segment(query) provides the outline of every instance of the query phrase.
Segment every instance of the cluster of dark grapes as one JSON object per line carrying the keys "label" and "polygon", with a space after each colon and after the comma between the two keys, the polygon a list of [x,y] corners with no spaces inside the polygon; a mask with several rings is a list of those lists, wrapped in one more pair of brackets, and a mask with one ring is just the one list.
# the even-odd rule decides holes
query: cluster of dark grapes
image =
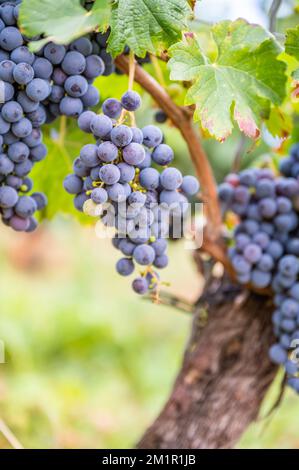
{"label": "cluster of dark grapes", "polygon": [[46,123],[51,122],[59,116],[77,117],[87,109],[99,103],[99,91],[92,84],[94,79],[105,72],[105,63],[97,54],[97,43],[89,36],[79,38],[67,46],[50,43],[34,55],[28,48],[28,38],[22,35],[17,24],[20,0],[0,2],[0,74],[2,98],[0,121],[0,143],[1,147],[0,164],[0,211],[3,222],[18,231],[33,231],[37,225],[34,215],[35,211],[43,209],[47,203],[46,197],[40,193],[28,194],[34,185],[28,176],[34,164],[46,158],[47,150],[42,141],[41,127]]}
{"label": "cluster of dark grapes", "polygon": [[258,288],[271,288],[274,293],[274,302],[276,309],[273,315],[274,331],[278,341],[270,350],[270,358],[275,363],[284,365],[288,378],[288,384],[299,394],[299,358],[295,357],[299,347],[299,219],[298,215],[299,207],[299,183],[294,168],[299,162],[299,144],[291,149],[291,156],[281,161],[281,172],[283,176],[276,177],[270,169],[249,169],[236,174],[229,174],[224,182],[219,187],[219,197],[225,211],[230,211],[237,215],[239,220],[233,235],[233,245],[229,249],[229,256],[238,281],[242,284],[250,284]]}
{"label": "cluster of dark grapes", "polygon": [[[131,275],[135,269],[135,263],[144,267],[144,271],[133,282],[132,287],[135,292],[142,295],[150,291],[155,291],[159,283],[159,276],[155,269],[163,269],[168,265],[167,241],[170,219],[184,212],[188,205],[188,197],[196,194],[199,189],[198,181],[192,176],[183,176],[177,168],[169,167],[174,157],[173,148],[163,143],[163,135],[160,129],[150,124],[142,129],[123,124],[125,117],[139,108],[142,99],[135,91],[127,91],[120,101],[110,98],[103,103],[103,114],[98,115],[91,111],[84,112],[78,119],[80,129],[95,136],[96,143],[85,145],[82,149],[80,155],[74,162],[74,174],[67,176],[64,182],[65,190],[75,196],[74,203],[76,208],[91,215],[100,216],[102,223],[106,226],[115,228],[116,234],[113,241],[114,246],[121,251],[124,256],[118,261],[116,268],[119,274],[125,276]],[[164,167],[162,172],[157,171],[159,167]]]}
{"label": "cluster of dark grapes", "polygon": [[0,143],[1,147],[0,160],[0,211],[3,222],[18,231],[31,231],[35,229],[37,224],[33,214],[37,211],[44,208],[46,204],[46,197],[41,193],[27,194],[33,189],[32,181],[28,176],[35,162],[41,161],[46,155],[46,149],[42,142],[42,134],[40,130],[40,123],[42,111],[41,102],[50,94],[50,87],[48,82],[37,75],[35,64],[36,57],[27,48],[25,39],[20,32],[17,26],[18,11],[20,2],[2,2],[0,8],[0,77],[1,81],[0,130]]}

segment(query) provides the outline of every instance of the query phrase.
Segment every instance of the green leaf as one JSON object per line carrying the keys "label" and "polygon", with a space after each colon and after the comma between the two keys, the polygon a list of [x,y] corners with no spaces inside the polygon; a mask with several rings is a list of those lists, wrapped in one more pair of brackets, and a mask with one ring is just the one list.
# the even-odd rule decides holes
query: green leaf
{"label": "green leaf", "polygon": [[294,28],[288,29],[286,34],[285,49],[286,53],[294,57],[298,60],[299,60],[299,26],[298,24],[296,28]]}
{"label": "green leaf", "polygon": [[233,127],[233,120],[236,120],[241,131],[251,138],[257,138],[260,133],[259,129],[262,119],[268,119],[272,103],[279,106],[285,97],[285,87],[287,78],[285,72],[286,68],[285,64],[277,58],[282,50],[272,35],[259,26],[250,24],[241,19],[234,22],[224,21],[217,24],[212,28],[212,35],[217,47],[217,56],[214,62],[210,62],[201,49],[196,37],[187,37],[181,42],[172,46],[169,50],[171,58],[168,65],[171,72],[171,80],[192,81],[192,85],[187,94],[185,103],[189,105],[196,104],[195,119],[201,121],[202,127],[222,142],[231,134]]}
{"label": "green leaf", "polygon": [[23,0],[21,5],[20,14],[20,23],[24,33],[30,37],[43,34],[45,38],[31,43],[32,50],[37,50],[44,46],[47,42],[52,41],[62,44],[66,44],[79,37],[98,27],[101,32],[106,29],[109,22],[111,11],[111,7],[110,0],[97,0],[89,13],[80,4],[80,0],[61,0],[57,1],[49,0]]}
{"label": "green leaf", "polygon": [[295,69],[297,70],[293,71],[292,76],[295,81],[299,81],[299,69]]}
{"label": "green leaf", "polygon": [[141,57],[145,56],[146,52],[157,53],[161,52],[180,39],[182,31],[186,25],[187,18],[192,12],[187,0],[117,0],[112,7],[111,28],[111,34],[109,40],[109,50],[114,57],[121,53],[126,45],[137,55]]}

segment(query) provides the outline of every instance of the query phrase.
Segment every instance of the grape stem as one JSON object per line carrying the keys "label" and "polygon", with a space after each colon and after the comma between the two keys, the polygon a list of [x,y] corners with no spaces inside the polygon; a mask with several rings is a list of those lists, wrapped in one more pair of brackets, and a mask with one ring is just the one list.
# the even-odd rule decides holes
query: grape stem
{"label": "grape stem", "polygon": [[234,172],[236,173],[240,171],[242,159],[244,153],[246,148],[246,136],[242,133],[240,137],[239,143],[238,143],[235,156],[233,162],[232,168],[232,172]]}
{"label": "grape stem", "polygon": [[66,133],[67,127],[67,117],[65,116],[61,116],[60,120],[59,137],[59,146],[60,144],[62,148],[64,146]]}
{"label": "grape stem", "polygon": [[277,15],[278,12],[282,2],[282,0],[273,0],[269,12],[269,31],[272,33],[274,33],[276,29]]}
{"label": "grape stem", "polygon": [[130,50],[129,59],[129,75],[128,90],[131,91],[132,91],[134,82],[136,65],[135,56],[133,52],[131,51]]}
{"label": "grape stem", "polygon": [[151,59],[155,72],[157,79],[160,84],[163,88],[166,88],[166,83],[164,78],[163,73],[160,66],[158,58],[155,55],[151,54]]}
{"label": "grape stem", "polygon": [[[159,106],[169,117],[173,123],[180,131],[189,148],[190,154],[200,183],[208,222],[206,227],[205,240],[209,240],[209,247],[212,244],[218,244],[217,252],[219,261],[224,262],[226,267],[229,263],[226,256],[226,252],[224,244],[221,240],[222,218],[218,200],[217,187],[211,166],[207,156],[203,148],[199,137],[193,126],[193,115],[194,109],[191,107],[185,107],[177,106],[163,87],[140,66],[135,65],[135,81],[145,90],[149,93]],[[129,74],[130,70],[130,64],[128,58],[121,54],[116,60],[116,65],[124,72]]]}

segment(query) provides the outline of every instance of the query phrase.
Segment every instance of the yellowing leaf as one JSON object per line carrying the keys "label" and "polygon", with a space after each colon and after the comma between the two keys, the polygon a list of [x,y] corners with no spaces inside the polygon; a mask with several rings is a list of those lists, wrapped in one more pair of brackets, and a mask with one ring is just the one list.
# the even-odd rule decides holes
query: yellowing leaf
{"label": "yellowing leaf", "polygon": [[223,141],[231,134],[233,127],[233,120],[237,121],[239,127],[248,137],[255,138],[259,137],[261,121],[269,117],[271,103],[278,105],[283,101],[285,94],[285,87],[287,78],[285,72],[286,68],[285,64],[277,59],[281,49],[272,35],[259,26],[249,24],[244,20],[240,19],[234,22],[224,21],[217,24],[212,28],[213,38],[217,46],[218,54],[215,62],[210,62],[201,49],[196,36],[186,38],[181,42],[172,46],[169,50],[171,57],[169,64],[171,80],[192,81],[193,83],[186,96],[186,105],[196,104],[195,119],[201,121],[202,127],[206,129],[219,140]]}

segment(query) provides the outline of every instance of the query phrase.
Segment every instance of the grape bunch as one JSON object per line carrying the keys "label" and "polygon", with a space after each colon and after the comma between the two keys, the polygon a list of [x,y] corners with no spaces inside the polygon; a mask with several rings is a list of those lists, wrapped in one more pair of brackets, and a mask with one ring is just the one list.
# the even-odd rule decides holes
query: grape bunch
{"label": "grape bunch", "polygon": [[18,231],[32,231],[37,225],[34,215],[34,211],[43,209],[47,202],[46,197],[40,193],[28,195],[34,185],[28,176],[34,164],[44,159],[48,151],[43,143],[41,127],[46,123],[52,122],[59,115],[77,117],[88,108],[97,105],[100,99],[98,90],[92,85],[94,79],[104,73],[105,65],[102,59],[94,53],[94,47],[90,37],[81,37],[67,46],[50,43],[34,55],[28,48],[28,38],[22,35],[17,24],[20,1],[6,1],[0,3],[0,76],[3,98],[0,107],[0,143],[1,147],[0,162],[0,211],[3,222]]}
{"label": "grape bunch", "polygon": [[28,176],[34,164],[44,159],[47,152],[42,140],[42,134],[40,128],[43,112],[41,103],[50,93],[50,86],[48,81],[37,76],[35,70],[35,57],[26,46],[26,40],[17,26],[18,10],[19,2],[2,2],[0,6],[0,71],[1,89],[0,122],[0,143],[1,147],[0,160],[0,211],[3,222],[17,231],[32,231],[38,226],[33,213],[44,208],[46,204],[46,197],[40,193],[34,193],[30,195],[33,185],[31,180]]}
{"label": "grape bunch", "polygon": [[[229,256],[237,278],[238,282],[242,284],[251,284],[259,289],[270,288],[275,292],[274,302],[276,309],[273,315],[274,332],[279,342],[270,348],[270,357],[273,362],[284,365],[288,378],[288,383],[299,394],[299,363],[290,359],[294,345],[293,341],[297,339],[299,347],[299,285],[298,281],[299,269],[299,219],[298,215],[299,183],[297,179],[285,171],[287,161],[283,160],[281,164],[281,171],[285,176],[276,177],[270,169],[253,169],[245,170],[237,174],[229,174],[224,182],[219,187],[219,197],[224,211],[232,211],[238,218],[238,223],[233,234],[233,245],[229,249]],[[292,149],[290,159],[296,159],[299,163],[299,145]]]}
{"label": "grape bunch", "polygon": [[[160,277],[156,270],[165,268],[168,264],[167,247],[167,240],[170,222],[173,216],[184,213],[188,204],[188,197],[196,194],[199,189],[198,181],[192,176],[183,177],[180,171],[173,167],[169,167],[174,157],[173,149],[163,142],[163,135],[160,129],[152,125],[146,126],[142,129],[124,124],[124,116],[130,115],[140,107],[141,101],[140,95],[133,91],[127,91],[120,101],[110,98],[103,103],[103,114],[98,115],[91,111],[85,111],[78,119],[79,128],[85,132],[93,134],[96,144],[88,144],[83,147],[78,158],[74,162],[74,173],[65,177],[64,186],[67,192],[74,195],[74,204],[77,209],[91,215],[99,216],[104,225],[116,229],[113,245],[124,255],[116,265],[117,272],[123,276],[129,276],[134,272],[136,264],[143,267],[143,271],[132,283],[133,290],[140,295],[156,290],[160,282]],[[153,166],[163,167],[162,173]]]}

